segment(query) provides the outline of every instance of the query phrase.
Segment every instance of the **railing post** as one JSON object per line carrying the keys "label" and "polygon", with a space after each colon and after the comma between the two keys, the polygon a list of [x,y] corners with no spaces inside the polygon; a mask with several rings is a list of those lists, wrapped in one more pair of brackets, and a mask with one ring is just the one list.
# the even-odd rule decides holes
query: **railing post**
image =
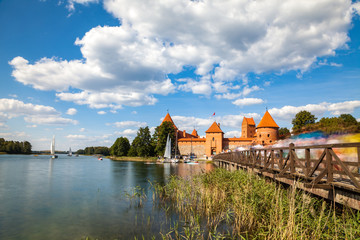
{"label": "railing post", "polygon": [[360,147],[357,147],[357,151],[358,161],[358,172],[360,175]]}
{"label": "railing post", "polygon": [[290,160],[289,158],[290,162],[290,171],[291,173],[295,173],[295,160],[293,155],[294,147],[294,143],[290,143],[289,146],[289,151],[290,157],[289,155]]}
{"label": "railing post", "polygon": [[333,182],[333,171],[332,160],[332,156],[330,150],[332,148],[326,148],[326,159],[327,175],[327,182],[328,184],[332,182]]}
{"label": "railing post", "polygon": [[308,176],[311,168],[310,153],[310,148],[306,148],[305,151],[305,160],[306,174],[305,172],[306,177],[310,177]]}

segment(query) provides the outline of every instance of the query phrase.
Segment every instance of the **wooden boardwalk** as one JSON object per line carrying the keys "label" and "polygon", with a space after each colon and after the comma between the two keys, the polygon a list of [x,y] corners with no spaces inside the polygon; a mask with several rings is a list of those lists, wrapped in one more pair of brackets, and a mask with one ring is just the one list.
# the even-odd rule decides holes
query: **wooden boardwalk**
{"label": "wooden boardwalk", "polygon": [[356,209],[360,211],[360,143],[345,143],[341,144],[335,144],[304,146],[295,146],[292,144],[285,148],[275,148],[253,149],[243,151],[219,154],[214,157],[214,161],[217,166],[231,170],[244,169],[273,179],[277,181],[291,185],[297,184],[297,187],[304,190],[327,199],[343,204]]}

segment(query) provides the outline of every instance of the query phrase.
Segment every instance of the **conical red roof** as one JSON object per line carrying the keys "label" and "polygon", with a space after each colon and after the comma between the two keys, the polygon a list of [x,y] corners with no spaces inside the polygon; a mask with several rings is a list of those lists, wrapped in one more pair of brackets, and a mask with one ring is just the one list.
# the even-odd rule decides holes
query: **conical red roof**
{"label": "conical red roof", "polygon": [[258,128],[263,128],[268,127],[279,128],[279,127],[273,119],[269,112],[267,111],[266,111],[263,117],[257,127]]}
{"label": "conical red roof", "polygon": [[223,133],[223,132],[220,128],[218,124],[215,122],[214,122],[206,132],[207,133]]}
{"label": "conical red roof", "polygon": [[198,134],[196,130],[194,129],[191,134],[191,135],[196,136],[198,136]]}
{"label": "conical red roof", "polygon": [[167,113],[167,114],[163,120],[162,123],[167,122],[165,121],[170,122],[171,122],[176,130],[177,128],[172,119],[169,113]]}

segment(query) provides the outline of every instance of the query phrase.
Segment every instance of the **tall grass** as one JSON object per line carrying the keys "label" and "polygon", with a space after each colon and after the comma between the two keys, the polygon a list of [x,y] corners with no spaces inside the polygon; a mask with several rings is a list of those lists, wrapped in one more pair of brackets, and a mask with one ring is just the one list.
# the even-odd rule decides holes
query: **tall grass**
{"label": "tall grass", "polygon": [[169,230],[162,232],[163,239],[356,239],[360,239],[360,212],[347,208],[340,208],[319,199],[310,196],[302,191],[297,190],[296,185],[288,189],[255,175],[242,171],[229,172],[223,169],[217,169],[212,172],[194,177],[190,179],[184,179],[173,176],[165,186],[158,184],[153,185],[156,199],[168,206],[180,216],[179,220],[173,223]]}

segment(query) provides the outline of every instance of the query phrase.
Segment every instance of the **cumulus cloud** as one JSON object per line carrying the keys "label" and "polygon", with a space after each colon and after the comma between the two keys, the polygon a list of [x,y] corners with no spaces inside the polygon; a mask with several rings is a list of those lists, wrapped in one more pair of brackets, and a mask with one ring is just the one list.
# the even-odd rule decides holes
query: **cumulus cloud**
{"label": "cumulus cloud", "polygon": [[264,100],[257,98],[244,98],[242,99],[238,99],[232,102],[233,104],[241,107],[246,106],[258,104],[260,104],[264,103]]}
{"label": "cumulus cloud", "polygon": [[255,85],[251,87],[247,86],[243,86],[245,87],[240,92],[236,93],[225,93],[220,95],[216,95],[214,96],[218,99],[228,99],[230,100],[238,98],[242,96],[244,97],[255,91],[258,91],[263,89]]}
{"label": "cumulus cloud", "polygon": [[105,115],[107,113],[104,111],[98,111],[97,113],[100,115]]}
{"label": "cumulus cloud", "polygon": [[70,140],[87,140],[88,138],[87,136],[83,135],[70,135],[72,134],[66,136],[66,138]]}
{"label": "cumulus cloud", "polygon": [[228,131],[230,132],[226,132],[224,135],[224,137],[229,138],[237,137],[241,137],[241,131]]}
{"label": "cumulus cloud", "polygon": [[304,110],[310,112],[316,116],[322,116],[324,113],[329,112],[334,115],[338,115],[348,113],[348,114],[352,113],[355,109],[360,108],[360,101],[356,100],[352,101],[348,101],[336,103],[329,103],[325,102],[317,104],[309,104],[302,106],[294,107],[296,106],[285,106],[281,108],[273,108],[269,110],[272,116],[281,119],[286,120],[290,120],[295,117],[297,113]]}
{"label": "cumulus cloud", "polygon": [[66,118],[62,118],[59,112],[54,108],[49,106],[39,105],[35,105],[31,103],[25,103],[19,100],[13,99],[8,99],[4,98],[0,100],[0,118],[5,118],[10,119],[15,117],[24,116],[24,120],[29,123],[39,124],[58,125],[77,124],[78,121]]}
{"label": "cumulus cloud", "polygon": [[69,108],[66,113],[66,114],[71,115],[75,115],[77,112],[78,111],[74,108]]}
{"label": "cumulus cloud", "polygon": [[108,125],[112,125],[118,128],[135,127],[140,128],[138,127],[143,127],[147,126],[147,123],[146,122],[130,121],[120,121],[122,122],[117,122],[108,124]]}
{"label": "cumulus cloud", "polygon": [[[296,1],[291,0],[245,1],[230,0],[225,2],[221,0],[198,1],[180,0],[157,1],[153,0],[104,0],[104,8],[121,22],[121,26],[98,26],[88,31],[83,37],[76,40],[75,44],[79,46],[82,54],[82,59],[69,60],[45,57],[33,63],[20,56],[16,57],[9,62],[13,69],[12,74],[17,81],[41,90],[55,90],[59,99],[87,105],[94,108],[120,108],[124,106],[137,106],[156,103],[156,94],[166,95],[177,90],[191,92],[195,94],[209,95],[214,92],[225,93],[233,86],[228,82],[242,80],[246,85],[246,74],[272,72],[282,73],[293,70],[301,72],[307,71],[320,58],[334,55],[336,50],[344,48],[349,40],[348,34],[351,24],[353,13],[359,9],[359,3],[352,4],[350,0]],[[188,66],[192,67],[200,80],[188,80],[175,86],[166,76],[181,73]],[[68,0],[71,9],[76,4],[86,4],[97,0]],[[76,93],[69,92],[69,89],[79,89]],[[244,96],[249,93],[243,92]]]}
{"label": "cumulus cloud", "polygon": [[136,136],[137,132],[137,130],[131,129],[126,129],[122,131],[116,131],[114,134],[117,136],[121,136],[126,137],[130,139],[132,139]]}

